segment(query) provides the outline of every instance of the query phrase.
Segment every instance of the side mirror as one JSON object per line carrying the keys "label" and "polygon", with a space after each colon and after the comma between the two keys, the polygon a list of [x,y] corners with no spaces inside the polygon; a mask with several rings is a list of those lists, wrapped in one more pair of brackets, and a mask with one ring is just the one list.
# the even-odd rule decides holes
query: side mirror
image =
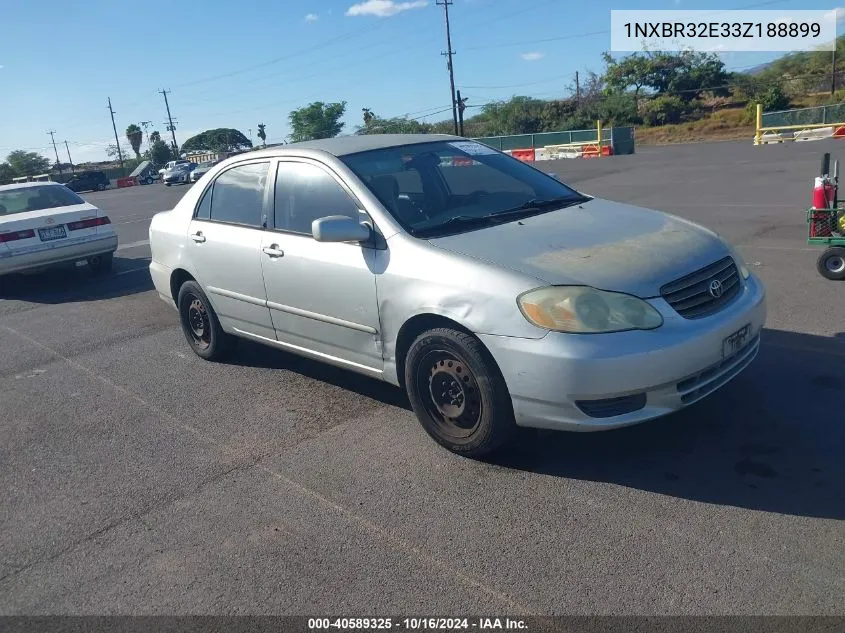
{"label": "side mirror", "polygon": [[315,240],[319,242],[362,242],[369,239],[371,235],[371,229],[366,225],[359,222],[359,221],[346,216],[328,216],[312,221],[312,234]]}

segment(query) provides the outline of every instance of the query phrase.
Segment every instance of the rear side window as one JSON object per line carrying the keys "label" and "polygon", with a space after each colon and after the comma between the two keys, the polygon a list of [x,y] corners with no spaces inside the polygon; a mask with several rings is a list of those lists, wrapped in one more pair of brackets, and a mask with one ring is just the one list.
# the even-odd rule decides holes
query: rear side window
{"label": "rear side window", "polygon": [[204,193],[198,206],[195,215],[196,219],[206,220],[210,219],[212,192],[212,187],[208,187]]}
{"label": "rear side window", "polygon": [[[211,220],[257,227],[262,225],[264,198],[269,162],[242,165],[234,167],[220,174],[215,181],[211,192],[210,215]],[[200,206],[206,202],[204,198]]]}

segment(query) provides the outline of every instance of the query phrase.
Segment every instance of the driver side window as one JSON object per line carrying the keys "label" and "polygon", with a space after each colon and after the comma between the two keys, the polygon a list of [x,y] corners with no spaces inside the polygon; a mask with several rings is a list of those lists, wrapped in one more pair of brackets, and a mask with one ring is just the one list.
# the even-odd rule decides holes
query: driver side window
{"label": "driver side window", "polygon": [[301,162],[280,162],[277,169],[274,199],[274,213],[275,229],[305,235],[312,235],[312,222],[317,219],[335,215],[343,215],[355,219],[359,217],[359,206],[353,199],[329,173],[313,164]]}

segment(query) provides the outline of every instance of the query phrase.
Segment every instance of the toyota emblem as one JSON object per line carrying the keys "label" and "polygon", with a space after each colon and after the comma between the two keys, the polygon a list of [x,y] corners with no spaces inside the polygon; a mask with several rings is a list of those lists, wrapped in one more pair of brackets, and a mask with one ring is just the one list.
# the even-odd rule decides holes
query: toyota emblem
{"label": "toyota emblem", "polygon": [[51,225],[55,223],[55,222],[54,218],[50,217],[48,217],[45,222],[47,225]]}
{"label": "toyota emblem", "polygon": [[710,282],[709,287],[709,292],[713,298],[717,298],[721,297],[723,293],[723,287],[722,283],[717,279],[715,279]]}

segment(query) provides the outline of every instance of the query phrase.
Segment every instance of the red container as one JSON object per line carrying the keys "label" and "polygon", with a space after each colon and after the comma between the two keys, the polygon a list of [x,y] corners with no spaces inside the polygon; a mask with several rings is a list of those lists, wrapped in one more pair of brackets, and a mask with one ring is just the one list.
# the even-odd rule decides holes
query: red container
{"label": "red container", "polygon": [[830,181],[818,176],[815,180],[813,192],[813,203],[812,205],[814,209],[827,209],[832,207],[834,198],[835,187]]}
{"label": "red container", "polygon": [[514,149],[511,155],[516,158],[525,162],[535,162],[535,149]]}

